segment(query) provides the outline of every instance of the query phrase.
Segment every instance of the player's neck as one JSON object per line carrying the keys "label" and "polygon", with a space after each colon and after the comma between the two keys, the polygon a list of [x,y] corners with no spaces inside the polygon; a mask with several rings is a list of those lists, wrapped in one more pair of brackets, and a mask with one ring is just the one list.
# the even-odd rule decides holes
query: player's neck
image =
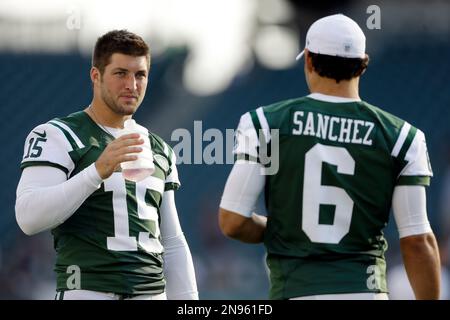
{"label": "player's neck", "polygon": [[355,78],[351,80],[342,80],[338,83],[333,79],[321,77],[317,81],[313,81],[310,86],[311,93],[319,93],[327,95],[334,96],[359,99],[359,78]]}
{"label": "player's neck", "polygon": [[125,116],[114,113],[103,101],[97,101],[95,98],[91,103],[85,110],[87,113],[94,121],[102,126],[114,128],[123,128],[124,121],[131,116]]}

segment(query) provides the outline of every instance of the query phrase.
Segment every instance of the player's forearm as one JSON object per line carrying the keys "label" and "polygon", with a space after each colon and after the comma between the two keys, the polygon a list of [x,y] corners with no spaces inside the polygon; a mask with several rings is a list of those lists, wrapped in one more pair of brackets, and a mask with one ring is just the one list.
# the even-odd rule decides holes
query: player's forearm
{"label": "player's forearm", "polygon": [[259,243],[263,242],[264,237],[264,233],[266,229],[267,221],[267,217],[253,213],[251,219],[252,220],[248,222],[248,226],[249,230],[246,232],[246,236],[241,237],[241,241],[243,241],[249,243]]}
{"label": "player's forearm", "polygon": [[183,233],[179,235],[171,238],[163,238],[162,240],[165,252],[164,253],[164,271],[167,281],[166,290],[167,298],[170,300],[199,300],[193,261],[189,248]]}
{"label": "player's forearm", "polygon": [[[26,168],[23,173],[17,189],[16,212],[16,219],[21,229],[28,235],[32,235],[55,227],[59,225],[69,218],[80,206],[86,199],[91,194],[99,187],[101,180],[97,173],[92,165],[70,179],[53,185],[47,185],[46,179],[52,180],[47,176],[43,176],[41,186],[35,176],[35,172],[43,172],[42,168],[33,171],[34,167]],[[54,170],[60,170],[55,168],[48,168],[50,173]]]}
{"label": "player's forearm", "polygon": [[439,299],[440,295],[440,261],[438,247],[435,237],[433,233],[428,233],[426,234],[411,236],[400,239],[400,243],[405,267],[410,282],[416,297],[416,299]]}
{"label": "player's forearm", "polygon": [[219,225],[221,230],[223,234],[233,239],[248,243],[259,243],[263,241],[264,232],[266,228],[266,221],[265,217],[258,215],[252,215],[252,217],[245,217],[237,213],[226,210],[227,209],[220,208],[219,213]]}
{"label": "player's forearm", "polygon": [[174,190],[164,192],[160,208],[161,218],[161,234],[162,244],[164,248],[164,272],[166,279],[166,292],[168,300],[198,300],[198,294],[195,274],[193,262],[190,250],[183,233],[179,221],[175,201]]}

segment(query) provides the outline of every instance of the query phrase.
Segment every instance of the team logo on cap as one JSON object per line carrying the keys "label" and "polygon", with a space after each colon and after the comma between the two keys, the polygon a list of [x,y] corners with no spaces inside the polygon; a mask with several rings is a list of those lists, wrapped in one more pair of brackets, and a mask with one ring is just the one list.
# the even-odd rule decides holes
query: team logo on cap
{"label": "team logo on cap", "polygon": [[345,52],[349,52],[351,49],[351,44],[347,44],[349,43],[345,44],[344,45],[344,50]]}

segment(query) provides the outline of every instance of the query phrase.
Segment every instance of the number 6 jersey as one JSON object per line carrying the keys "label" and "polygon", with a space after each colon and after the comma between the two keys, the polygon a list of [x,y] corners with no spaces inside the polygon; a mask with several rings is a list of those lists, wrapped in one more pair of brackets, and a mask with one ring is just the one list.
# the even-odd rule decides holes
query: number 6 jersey
{"label": "number 6 jersey", "polygon": [[[52,230],[57,257],[55,269],[57,276],[57,290],[82,289],[128,295],[143,294],[156,294],[164,291],[165,283],[163,272],[163,248],[160,242],[160,207],[164,191],[178,189],[179,183],[173,150],[159,137],[150,132],[149,137],[152,148],[155,166],[153,175],[137,183],[125,180],[120,172],[114,172],[109,178],[105,179],[99,189],[91,194],[69,219]],[[52,166],[63,170],[69,179],[95,162],[107,145],[114,137],[100,128],[85,112],[77,112],[64,118],[54,119],[33,129],[26,139],[21,167],[36,166]],[[78,282],[74,284],[70,276],[77,271],[80,277]]]}
{"label": "number 6 jersey", "polygon": [[322,95],[314,94],[306,97],[281,102],[246,113],[242,116],[237,132],[236,146],[234,152],[238,158],[257,162],[278,169],[266,174],[265,197],[268,214],[268,222],[264,237],[264,243],[268,252],[267,262],[270,270],[271,286],[271,299],[282,299],[311,295],[368,292],[387,292],[385,253],[387,246],[382,229],[387,225],[394,188],[400,185],[428,185],[432,174],[423,133],[406,122],[363,101],[325,100]]}

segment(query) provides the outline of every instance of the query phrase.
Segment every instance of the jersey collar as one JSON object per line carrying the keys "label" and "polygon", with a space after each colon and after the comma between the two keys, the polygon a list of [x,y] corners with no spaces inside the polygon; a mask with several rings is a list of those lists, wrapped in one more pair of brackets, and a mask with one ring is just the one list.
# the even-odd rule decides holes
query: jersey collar
{"label": "jersey collar", "polygon": [[335,96],[327,95],[320,93],[312,93],[307,96],[310,98],[316,100],[334,103],[338,103],[353,102],[361,101],[361,99],[357,98],[350,98]]}

